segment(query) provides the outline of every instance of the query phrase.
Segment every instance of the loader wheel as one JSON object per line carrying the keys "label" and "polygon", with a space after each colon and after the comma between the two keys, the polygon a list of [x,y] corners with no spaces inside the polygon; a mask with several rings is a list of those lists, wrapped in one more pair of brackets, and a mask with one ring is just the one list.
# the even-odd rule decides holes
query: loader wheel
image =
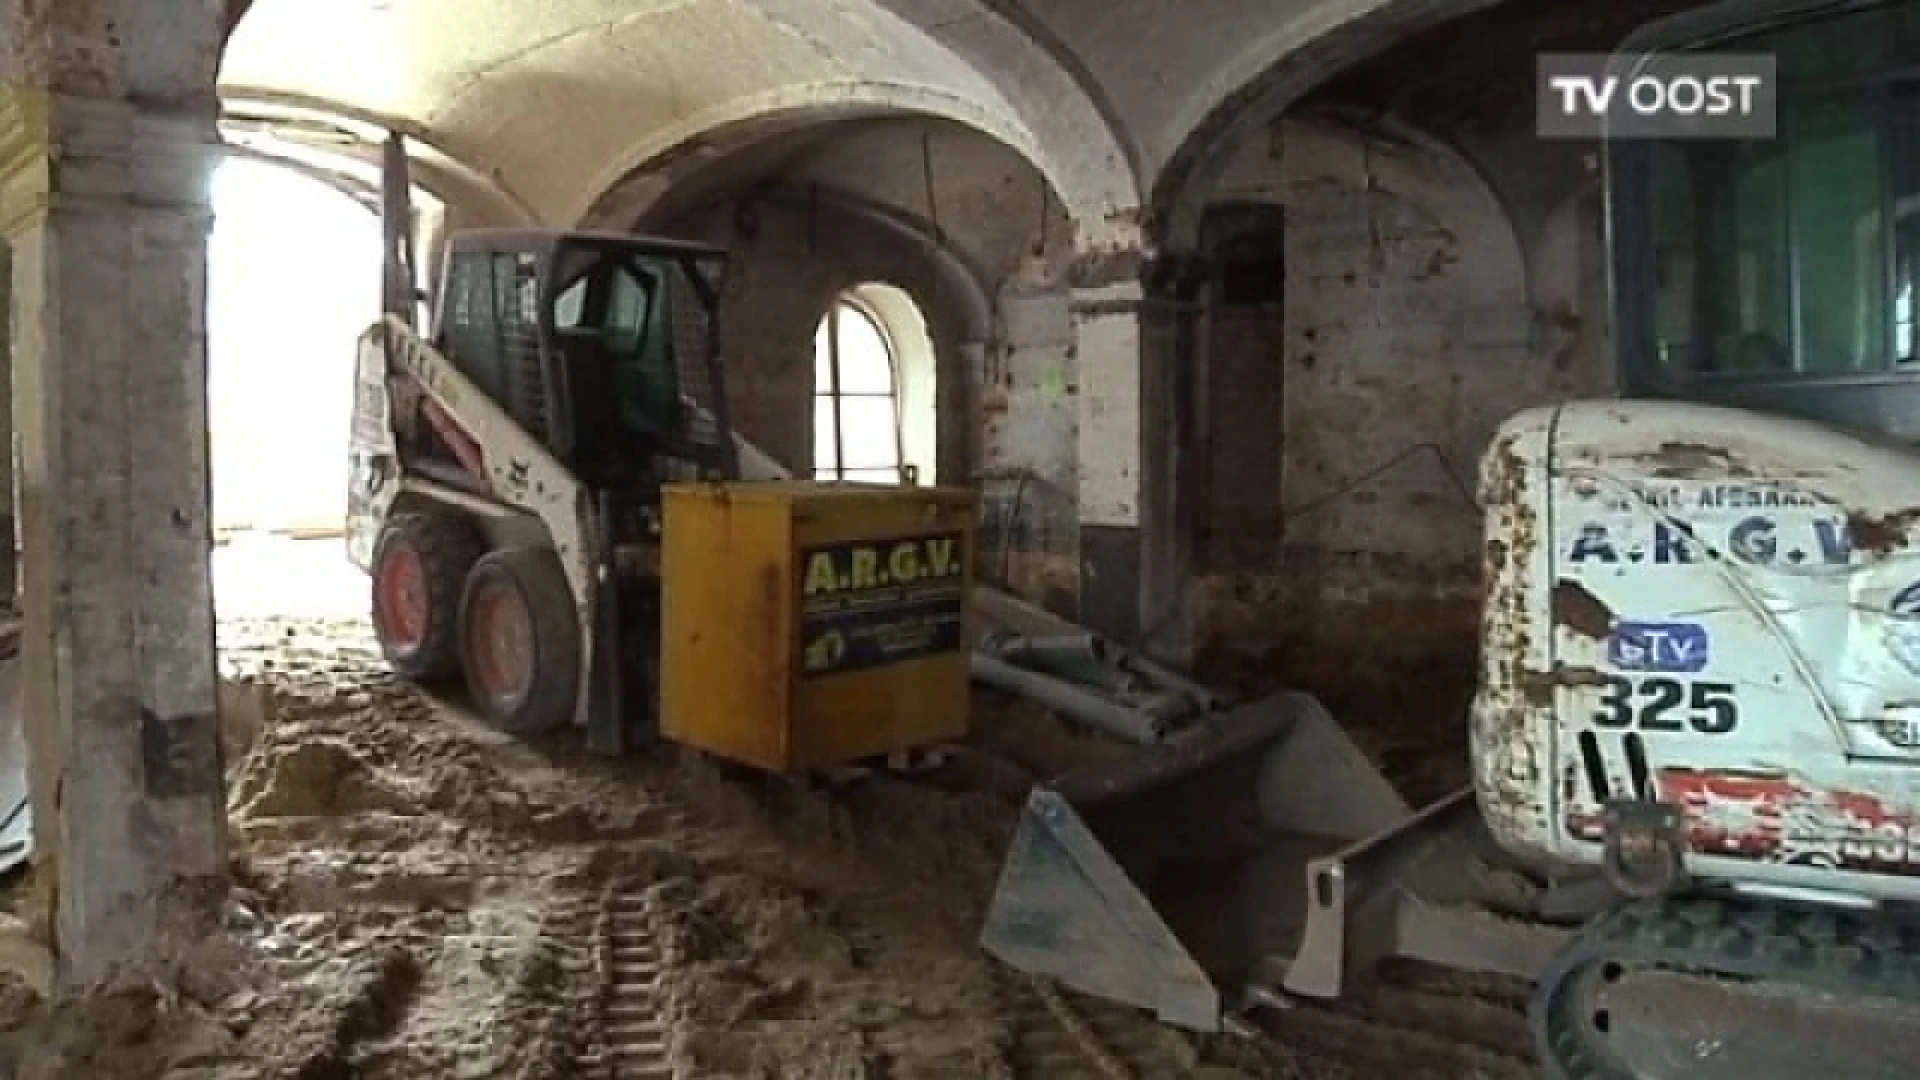
{"label": "loader wheel", "polygon": [[403,678],[428,685],[452,679],[460,672],[458,629],[461,594],[467,574],[484,549],[484,541],[466,521],[445,514],[401,513],[388,520],[379,537],[372,566],[371,617],[382,652],[390,667]]}
{"label": "loader wheel", "polygon": [[581,643],[569,586],[555,554],[543,548],[511,548],[493,552],[480,559],[469,572],[461,607],[460,634],[462,662],[472,702],[492,725],[512,733],[532,733],[564,725],[571,720],[577,696]]}

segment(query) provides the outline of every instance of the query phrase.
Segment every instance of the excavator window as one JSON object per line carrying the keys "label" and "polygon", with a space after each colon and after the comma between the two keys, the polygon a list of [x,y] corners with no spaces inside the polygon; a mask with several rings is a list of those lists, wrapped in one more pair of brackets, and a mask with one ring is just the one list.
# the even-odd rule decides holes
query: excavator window
{"label": "excavator window", "polygon": [[1920,208],[1920,178],[1910,114],[1885,93],[1867,90],[1819,100],[1784,102],[1780,112],[1781,137],[1772,144],[1667,142],[1654,149],[1655,231],[1661,241],[1658,329],[1662,360],[1693,374],[1787,373],[1812,376],[1875,373],[1912,356],[1895,355],[1892,285],[1903,269],[1909,275],[1916,253],[1913,231],[1898,224]]}
{"label": "excavator window", "polygon": [[1917,359],[1911,296],[1920,264],[1920,81],[1908,58],[1920,42],[1920,9],[1904,4],[1822,17],[1714,47],[1775,55],[1779,73],[1776,138],[1761,140],[1699,139],[1630,144],[1613,150],[1623,310],[1629,357],[1677,384],[1886,378]]}

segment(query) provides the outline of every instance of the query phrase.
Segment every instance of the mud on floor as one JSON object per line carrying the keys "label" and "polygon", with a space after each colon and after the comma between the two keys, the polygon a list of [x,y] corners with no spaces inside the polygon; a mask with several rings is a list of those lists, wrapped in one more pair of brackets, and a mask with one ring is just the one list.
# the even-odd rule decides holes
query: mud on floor
{"label": "mud on floor", "polygon": [[[394,682],[360,625],[266,622],[223,625],[237,882],[229,932],[240,955],[239,988],[212,1001],[159,993],[69,1005],[56,1017],[26,998],[1,999],[0,1074],[29,1078],[268,1080],[538,1080],[577,1077],[611,1080],[967,1080],[1528,1075],[1514,988],[1411,972],[1337,1009],[1295,1008],[1274,1020],[1275,1038],[1198,1040],[1126,1010],[1067,996],[998,968],[974,942],[1017,812],[1023,776],[915,781],[879,776],[832,789],[765,780],[667,750],[639,762],[600,762],[563,743],[532,745],[508,740]],[[1021,771],[1047,775],[1098,751],[1030,707],[985,701],[982,743]]]}

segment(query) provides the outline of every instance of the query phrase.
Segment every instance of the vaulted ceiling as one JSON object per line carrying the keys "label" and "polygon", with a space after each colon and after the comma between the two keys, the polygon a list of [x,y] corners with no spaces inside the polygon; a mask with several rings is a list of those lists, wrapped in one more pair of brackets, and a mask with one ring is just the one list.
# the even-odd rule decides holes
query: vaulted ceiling
{"label": "vaulted ceiling", "polygon": [[230,109],[317,109],[400,129],[431,145],[522,216],[553,224],[577,223],[610,190],[660,156],[721,143],[742,130],[757,138],[828,118],[912,112],[957,121],[993,136],[1029,160],[1048,178],[1089,244],[1125,235],[1167,165],[1246,100],[1273,105],[1257,88],[1297,58],[1302,88],[1393,41],[1394,26],[1428,24],[1486,0],[1077,0],[255,0],[228,44],[221,81]]}

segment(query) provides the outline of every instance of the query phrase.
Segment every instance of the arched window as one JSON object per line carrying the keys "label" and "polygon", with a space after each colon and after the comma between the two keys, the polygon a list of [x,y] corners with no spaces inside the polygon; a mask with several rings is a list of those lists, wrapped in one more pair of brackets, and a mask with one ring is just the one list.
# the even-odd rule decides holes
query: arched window
{"label": "arched window", "polygon": [[877,483],[899,483],[903,453],[897,363],[892,345],[878,320],[847,295],[839,298],[817,328],[815,340],[816,362],[814,448],[815,479]]}

